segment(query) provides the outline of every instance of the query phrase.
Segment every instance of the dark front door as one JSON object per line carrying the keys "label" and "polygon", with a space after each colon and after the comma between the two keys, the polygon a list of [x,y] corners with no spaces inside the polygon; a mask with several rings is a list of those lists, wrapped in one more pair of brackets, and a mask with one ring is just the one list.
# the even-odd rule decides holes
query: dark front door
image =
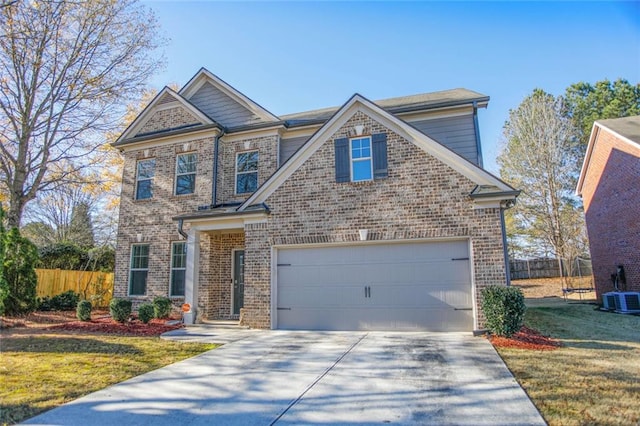
{"label": "dark front door", "polygon": [[233,315],[240,315],[240,310],[243,306],[244,298],[244,250],[234,250],[233,277]]}

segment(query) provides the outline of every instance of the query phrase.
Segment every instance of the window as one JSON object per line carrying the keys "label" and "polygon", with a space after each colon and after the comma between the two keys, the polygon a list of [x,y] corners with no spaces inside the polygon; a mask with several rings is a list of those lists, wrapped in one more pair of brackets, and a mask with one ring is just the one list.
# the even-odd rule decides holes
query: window
{"label": "window", "polygon": [[351,167],[351,180],[354,182],[372,180],[373,176],[371,146],[371,137],[363,137],[359,138],[351,139],[350,143]]}
{"label": "window", "polygon": [[155,172],[155,159],[138,160],[137,167],[136,186],[135,199],[138,200],[152,198],[152,185]]}
{"label": "window", "polygon": [[192,194],[195,190],[197,155],[196,153],[189,153],[187,154],[181,154],[177,156],[176,171],[176,175],[175,194],[178,195]]}
{"label": "window", "polygon": [[257,188],[258,176],[258,151],[238,153],[236,159],[236,194],[241,194],[255,192]]}
{"label": "window", "polygon": [[171,268],[170,296],[185,296],[185,283],[186,263],[187,245],[183,242],[174,242],[172,245]]}
{"label": "window", "polygon": [[130,274],[129,295],[133,296],[138,295],[144,295],[146,292],[146,288],[148,272],[149,258],[149,244],[137,244],[132,245],[131,254]]}
{"label": "window", "polygon": [[362,136],[350,139],[346,138],[339,138],[334,140],[335,167],[335,179],[337,183],[352,182],[359,182],[383,179],[388,177],[387,161],[387,136],[384,132],[368,136]]}

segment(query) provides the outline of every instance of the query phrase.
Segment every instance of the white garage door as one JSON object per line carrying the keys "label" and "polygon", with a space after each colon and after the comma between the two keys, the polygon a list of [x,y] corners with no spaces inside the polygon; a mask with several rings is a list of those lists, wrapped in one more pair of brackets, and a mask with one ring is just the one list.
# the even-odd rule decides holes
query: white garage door
{"label": "white garage door", "polygon": [[472,297],[468,245],[464,240],[443,242],[325,247],[279,249],[277,253],[277,327],[281,329],[347,330],[410,330],[441,331],[471,331],[473,327]]}

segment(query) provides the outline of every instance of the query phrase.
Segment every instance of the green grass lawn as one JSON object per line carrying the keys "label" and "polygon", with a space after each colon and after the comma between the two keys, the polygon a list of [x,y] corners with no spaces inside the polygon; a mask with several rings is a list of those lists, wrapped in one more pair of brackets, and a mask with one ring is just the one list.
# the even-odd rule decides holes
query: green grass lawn
{"label": "green grass lawn", "polygon": [[80,334],[35,334],[29,336],[3,337],[0,341],[0,424],[12,424],[26,419],[79,397],[141,374],[196,355],[215,347],[217,345],[173,342],[154,337],[126,337]]}
{"label": "green grass lawn", "polygon": [[594,310],[595,305],[562,303],[554,306],[529,307],[524,324],[562,341],[563,347],[553,351],[536,351],[507,348],[497,348],[505,362],[550,425],[637,425],[640,421],[640,316],[621,315]]}

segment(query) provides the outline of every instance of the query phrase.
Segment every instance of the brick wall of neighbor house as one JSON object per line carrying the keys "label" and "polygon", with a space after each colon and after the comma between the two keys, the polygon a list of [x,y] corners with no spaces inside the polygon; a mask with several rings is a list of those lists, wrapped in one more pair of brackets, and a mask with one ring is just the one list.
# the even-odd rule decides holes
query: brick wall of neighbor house
{"label": "brick wall of neighbor house", "polygon": [[258,186],[265,182],[276,170],[277,166],[278,144],[278,138],[275,134],[271,136],[255,137],[237,141],[226,141],[223,137],[219,147],[218,180],[218,202],[243,202],[250,194],[235,195],[236,154],[242,152],[259,150],[258,171]]}
{"label": "brick wall of neighbor house", "polygon": [[144,134],[166,129],[172,129],[188,125],[201,123],[201,121],[183,107],[179,105],[179,107],[170,108],[158,111],[150,118],[140,130],[138,134]]}
{"label": "brick wall of neighbor house", "polygon": [[[479,289],[491,284],[505,284],[505,272],[499,208],[473,210],[469,194],[476,184],[362,113],[358,112],[320,148],[280,187],[267,199],[271,214],[266,224],[245,227],[246,236],[245,301],[245,323],[253,327],[269,328],[270,248],[272,244],[296,244],[358,241],[358,229],[369,229],[369,240],[384,240],[458,237],[471,239],[476,297],[480,301]],[[355,183],[336,183],[334,168],[334,139],[348,136],[354,125],[364,125],[367,133],[387,133],[388,177],[380,180]]]}
{"label": "brick wall of neighbor house", "polygon": [[[211,203],[211,191],[213,148],[213,138],[206,138],[190,142],[161,146],[145,149],[128,151],[124,153],[123,177],[116,256],[114,297],[127,297],[128,292],[131,245],[139,242],[150,244],[149,270],[146,297],[135,297],[136,305],[142,301],[147,301],[158,295],[167,296],[169,292],[171,243],[182,239],[177,230],[177,224],[172,219],[174,215],[190,211],[196,211],[199,205],[207,205]],[[198,157],[195,193],[188,195],[174,195],[176,155],[185,152],[198,152]],[[136,169],[136,161],[144,158],[156,158],[156,166],[152,198],[144,200],[134,200]],[[201,263],[206,273],[206,260],[208,256],[208,237],[203,234],[201,241]],[[183,298],[176,298],[175,305],[181,305]],[[138,234],[142,240],[138,242]]]}
{"label": "brick wall of neighbor house", "polygon": [[615,289],[609,275],[616,273],[616,266],[620,264],[624,265],[628,291],[640,291],[640,147],[619,140],[608,131],[601,129],[598,134],[584,181],[582,191],[591,254],[596,291],[599,297],[604,293]]}

